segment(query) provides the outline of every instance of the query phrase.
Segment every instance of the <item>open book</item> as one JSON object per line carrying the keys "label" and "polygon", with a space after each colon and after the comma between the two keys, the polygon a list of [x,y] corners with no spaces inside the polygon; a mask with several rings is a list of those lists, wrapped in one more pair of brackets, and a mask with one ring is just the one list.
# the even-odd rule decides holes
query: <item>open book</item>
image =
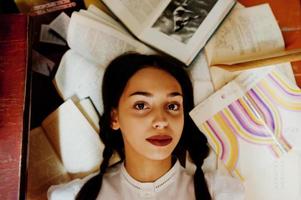
{"label": "open book", "polygon": [[248,199],[267,199],[272,200],[279,199],[300,199],[301,180],[299,175],[301,164],[300,160],[301,150],[301,127],[300,123],[301,111],[301,90],[295,85],[286,80],[286,77],[272,68],[260,69],[244,72],[237,77],[193,109],[190,113],[191,117],[199,128],[206,136],[210,145],[229,172],[245,181]]}
{"label": "open book", "polygon": [[[211,77],[211,80],[215,90],[217,90],[221,88],[229,82],[237,77],[241,73],[245,71],[249,71],[256,70],[256,68],[247,69],[243,70],[236,70],[236,71],[224,69],[219,67],[210,67],[209,69]],[[276,70],[277,70],[281,73],[287,77],[292,84],[296,84],[296,82],[292,68],[292,65],[288,62],[284,63],[282,63],[273,65],[275,69]]]}
{"label": "open book", "polygon": [[78,177],[83,177],[97,170],[102,160],[102,155],[103,145],[100,140],[98,134],[98,117],[89,99],[85,99],[75,105],[72,100],[68,100],[64,103],[52,113],[42,122],[41,126],[31,130],[30,135],[28,174],[27,191],[27,199],[46,199],[46,192],[50,185],[62,183]]}
{"label": "open book", "polygon": [[145,54],[155,54],[157,52],[135,39],[131,34],[114,19],[104,12],[91,4],[87,10],[81,10],[78,12],[73,12],[69,23],[67,35],[67,42],[71,49],[66,52],[63,56],[60,63],[53,82],[58,92],[63,99],[66,100],[72,97],[79,100],[90,97],[99,114],[103,112],[102,106],[101,89],[102,77],[106,66],[117,56],[129,51],[133,51]]}
{"label": "open book", "polygon": [[187,65],[191,63],[194,58],[197,54],[204,46],[208,40],[236,2],[235,0],[205,0],[201,1],[197,0],[166,0],[162,1],[156,0],[149,1],[143,0],[138,1],[102,0],[108,7],[123,23],[134,35],[142,41],[178,59]]}
{"label": "open book", "polygon": [[218,66],[230,70],[239,70],[247,68],[251,68],[261,66],[265,66],[273,64],[293,61],[301,59],[301,49],[285,50],[285,45],[280,28],[279,27],[272,11],[268,3],[246,8],[236,7],[233,10],[213,36],[209,41],[205,48],[206,57],[210,66]]}
{"label": "open book", "polygon": [[72,13],[68,29],[67,37],[67,41],[70,48],[88,60],[99,64],[102,66],[106,66],[112,59],[119,55],[129,51],[133,51],[142,53],[146,54],[155,53],[155,51],[137,40],[123,27],[111,17],[104,12],[95,7],[96,6],[91,5],[88,10],[81,10],[78,12],[74,12]]}
{"label": "open book", "polygon": [[60,96],[65,100],[71,98],[79,100],[89,97],[91,99],[99,114],[103,113],[101,92],[102,80],[105,68],[100,64],[95,63],[90,61],[86,59],[82,56],[71,49],[66,52],[62,58],[57,71],[53,80],[53,82]]}

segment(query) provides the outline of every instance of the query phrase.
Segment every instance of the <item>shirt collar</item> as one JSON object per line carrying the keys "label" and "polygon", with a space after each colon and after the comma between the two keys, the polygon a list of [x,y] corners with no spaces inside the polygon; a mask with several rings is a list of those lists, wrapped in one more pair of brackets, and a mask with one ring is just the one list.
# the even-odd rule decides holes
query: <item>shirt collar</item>
{"label": "shirt collar", "polygon": [[122,179],[124,179],[126,183],[127,182],[129,186],[136,190],[143,191],[149,191],[158,192],[165,188],[169,185],[175,181],[176,175],[178,175],[180,170],[180,165],[179,161],[176,161],[176,162],[171,169],[158,179],[156,181],[152,182],[140,182],[131,177],[127,172],[125,168],[124,163],[122,163],[121,169],[121,173]]}

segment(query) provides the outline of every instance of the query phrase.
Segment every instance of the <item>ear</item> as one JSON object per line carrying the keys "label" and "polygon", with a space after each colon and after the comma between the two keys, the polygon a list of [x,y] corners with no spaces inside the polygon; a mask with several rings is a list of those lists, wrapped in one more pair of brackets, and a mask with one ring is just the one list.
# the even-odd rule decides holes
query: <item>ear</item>
{"label": "ear", "polygon": [[114,107],[111,111],[111,128],[114,130],[118,130],[120,127],[118,117],[118,112]]}

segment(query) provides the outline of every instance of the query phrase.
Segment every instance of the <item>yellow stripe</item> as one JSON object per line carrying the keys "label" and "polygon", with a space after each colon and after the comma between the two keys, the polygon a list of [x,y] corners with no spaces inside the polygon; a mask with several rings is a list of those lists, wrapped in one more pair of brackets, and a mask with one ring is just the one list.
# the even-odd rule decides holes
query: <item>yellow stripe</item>
{"label": "yellow stripe", "polygon": [[238,150],[239,152],[238,143],[236,137],[228,127],[220,114],[218,114],[213,117],[220,126],[228,140],[229,147],[228,150],[229,154],[228,158],[226,162],[226,166],[228,166],[228,168],[233,170],[235,168],[238,158]]}
{"label": "yellow stripe", "polygon": [[230,113],[231,112],[227,109],[224,109],[224,112],[227,117],[232,125],[233,125],[235,129],[236,129],[240,136],[244,138],[248,141],[249,141],[260,144],[268,145],[272,143],[274,141],[269,137],[262,137],[253,135],[245,131],[241,127],[236,121]]}
{"label": "yellow stripe", "polygon": [[295,94],[299,94],[301,93],[300,88],[296,87],[294,87],[281,77],[281,75],[279,75],[279,72],[277,72],[274,70],[271,74],[278,82],[279,80],[278,84],[280,81],[280,85],[281,85],[285,88],[290,92]]}
{"label": "yellow stripe", "polygon": [[246,180],[245,179],[241,174],[239,171],[240,170],[235,169],[234,172],[238,178],[242,181]]}
{"label": "yellow stripe", "polygon": [[256,88],[253,88],[260,97],[267,105],[267,106],[271,111],[274,118],[275,130],[276,131],[271,130],[272,133],[273,131],[276,136],[278,140],[281,134],[282,128],[282,119],[281,121],[279,113],[277,109],[278,108],[275,108],[274,104],[266,97],[262,91]]}
{"label": "yellow stripe", "polygon": [[261,120],[257,117],[256,116],[252,111],[252,109],[250,109],[248,105],[243,99],[239,99],[239,101],[242,105],[244,109],[245,109],[247,113],[256,124],[263,125],[263,120]]}
{"label": "yellow stripe", "polygon": [[276,147],[274,147],[279,149],[278,155],[279,153],[279,157],[283,152],[286,152],[290,150],[291,149],[290,145],[286,142],[283,136],[283,122],[281,119],[279,112],[277,108],[270,99],[265,96],[263,92],[258,88],[253,88],[260,97],[267,105],[270,109],[274,118],[274,123],[275,129],[274,131],[270,129],[272,134],[273,133],[274,133],[275,139],[278,143],[278,145],[276,144],[275,143]]}
{"label": "yellow stripe", "polygon": [[290,110],[295,110],[293,111],[301,110],[301,102],[293,102],[289,100],[291,99],[284,99],[285,95],[278,95],[275,90],[275,89],[270,87],[270,86],[266,81],[262,81],[262,85],[265,89],[266,90],[272,95],[272,97],[277,103]]}
{"label": "yellow stripe", "polygon": [[212,143],[212,148],[215,150],[217,155],[220,156],[222,152],[221,151],[222,147],[221,149],[221,145],[220,143],[217,139],[215,135],[210,129],[206,123],[204,123],[201,125],[201,129],[205,131],[203,132],[206,133],[208,137],[213,144]]}

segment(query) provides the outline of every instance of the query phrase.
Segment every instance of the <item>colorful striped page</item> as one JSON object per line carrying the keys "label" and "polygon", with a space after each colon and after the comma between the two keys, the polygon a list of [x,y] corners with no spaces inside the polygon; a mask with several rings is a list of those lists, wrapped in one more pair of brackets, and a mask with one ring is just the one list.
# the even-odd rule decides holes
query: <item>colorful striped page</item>
{"label": "colorful striped page", "polygon": [[270,68],[265,68],[252,71],[244,72],[237,77],[192,110],[190,114],[192,118],[199,128],[206,136],[210,145],[216,153],[219,159],[221,159],[230,173],[241,178],[243,180],[255,174],[249,173],[254,165],[262,167],[272,165],[275,159],[286,153],[295,147],[301,146],[301,120],[301,90],[296,86],[291,84],[279,72]]}

